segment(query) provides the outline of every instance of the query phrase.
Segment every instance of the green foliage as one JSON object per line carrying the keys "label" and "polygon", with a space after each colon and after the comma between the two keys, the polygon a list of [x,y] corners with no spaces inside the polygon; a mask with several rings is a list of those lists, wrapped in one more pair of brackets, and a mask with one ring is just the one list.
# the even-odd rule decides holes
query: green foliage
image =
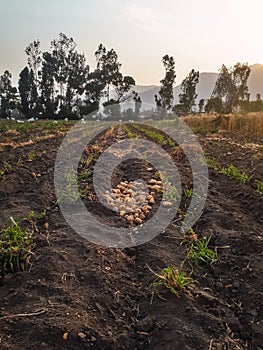
{"label": "green foliage", "polygon": [[228,69],[225,65],[221,67],[218,78],[215,85],[211,98],[217,98],[223,100],[223,107],[224,113],[231,113],[236,106],[242,101],[248,100],[249,98],[247,83],[251,70],[248,64],[242,64],[238,62],[232,67]]}
{"label": "green foliage", "polygon": [[205,106],[205,112],[209,114],[210,113],[216,113],[220,114],[223,113],[224,109],[223,102],[221,98],[217,96],[216,97],[212,97],[209,99],[208,100]]}
{"label": "green foliage", "polygon": [[152,282],[152,286],[156,288],[157,287],[161,287],[161,286],[165,287],[173,293],[174,295],[179,296],[180,293],[185,292],[186,292],[188,287],[193,283],[193,279],[185,272],[183,271],[181,267],[177,268],[172,266],[168,266],[168,267],[162,269],[160,273],[155,272],[148,266],[150,270],[157,278]]}
{"label": "green foliage", "polygon": [[32,254],[31,250],[33,243],[33,239],[32,234],[25,231],[16,223],[11,216],[9,227],[1,231],[0,232],[0,270],[3,270],[7,272],[11,272],[22,271],[26,269],[29,263],[29,259]]}
{"label": "green foliage", "polygon": [[11,73],[7,70],[0,77],[0,116],[2,116],[6,117],[9,115],[8,112],[10,109],[14,109],[17,105],[18,101],[17,91],[16,87],[12,87],[12,80],[11,82],[12,77]]}
{"label": "green foliage", "polygon": [[199,113],[202,113],[203,112],[204,104],[205,106],[205,101],[202,97],[202,99],[200,99],[198,105]]}
{"label": "green foliage", "polygon": [[192,197],[193,193],[193,189],[191,188],[192,189],[185,188],[183,192],[183,195],[185,199],[188,199]]}
{"label": "green foliage", "polygon": [[35,150],[33,150],[29,152],[28,157],[28,161],[32,162],[36,157],[36,155],[34,151]]}
{"label": "green foliage", "polygon": [[88,179],[91,175],[91,172],[87,170],[83,172],[77,176],[78,180],[82,180],[84,181]]}
{"label": "green foliage", "polygon": [[219,171],[219,166],[216,158],[205,157],[205,160],[208,167],[213,169],[217,171],[218,169]]}
{"label": "green foliage", "polygon": [[160,81],[161,85],[159,93],[159,96],[155,95],[155,100],[157,108],[161,107],[164,109],[169,110],[172,108],[173,104],[173,85],[175,81],[176,76],[175,71],[175,65],[174,58],[171,56],[165,55],[162,60],[165,70],[165,78]]}
{"label": "green foliage", "polygon": [[175,111],[179,114],[188,114],[192,112],[192,109],[195,104],[195,100],[197,97],[196,91],[196,87],[199,81],[199,72],[192,69],[188,76],[183,80],[181,87],[182,92],[179,95],[179,104],[175,106]]}
{"label": "green foliage", "polygon": [[215,264],[217,261],[217,256],[216,252],[209,248],[209,244],[211,237],[207,238],[208,237],[203,237],[199,239],[197,235],[193,230],[192,227],[189,231],[190,235],[185,238],[184,243],[186,243],[187,247],[187,258],[191,261],[197,266],[201,264],[206,264],[211,266]]}
{"label": "green foliage", "polygon": [[260,194],[261,195],[263,195],[263,181],[257,180],[256,178],[255,182],[257,186],[256,192]]}
{"label": "green foliage", "polygon": [[229,177],[231,179],[235,179],[243,183],[248,183],[252,177],[253,176],[249,176],[244,172],[239,171],[233,164],[231,164],[227,167],[222,168],[220,172],[225,175]]}
{"label": "green foliage", "polygon": [[165,135],[160,132],[160,130],[151,129],[145,126],[146,125],[137,124],[132,125],[138,130],[144,134],[148,137],[151,138],[161,144],[170,146],[171,147],[176,147],[176,145],[174,141],[168,136]]}

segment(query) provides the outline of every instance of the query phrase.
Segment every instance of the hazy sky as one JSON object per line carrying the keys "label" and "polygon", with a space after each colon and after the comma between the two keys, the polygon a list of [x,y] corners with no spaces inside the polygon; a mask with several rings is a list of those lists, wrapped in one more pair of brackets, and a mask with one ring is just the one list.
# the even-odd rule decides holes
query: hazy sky
{"label": "hazy sky", "polygon": [[238,61],[251,64],[256,63],[263,63],[262,25],[263,19],[263,0],[161,0],[41,0],[0,0],[0,43],[1,47],[0,62],[0,75],[6,69],[10,70],[15,84],[19,73],[26,64],[25,47],[35,39],[40,39],[42,51],[48,50],[52,39],[57,38],[60,31],[75,39],[78,51],[86,55],[88,62],[93,69],[95,65],[94,53],[99,43],[103,43],[107,49],[115,49],[122,64],[122,72],[135,78],[137,84],[145,85],[158,84],[164,73],[161,60],[165,54],[173,55],[175,59],[177,76],[176,83],[180,83],[192,68],[201,71],[217,71],[223,63],[230,66]]}

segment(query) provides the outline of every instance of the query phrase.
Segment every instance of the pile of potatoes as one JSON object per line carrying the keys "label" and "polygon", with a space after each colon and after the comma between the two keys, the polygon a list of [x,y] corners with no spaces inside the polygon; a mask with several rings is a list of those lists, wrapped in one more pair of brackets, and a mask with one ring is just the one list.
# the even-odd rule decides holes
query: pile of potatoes
{"label": "pile of potatoes", "polygon": [[146,218],[148,213],[152,210],[153,204],[155,203],[155,199],[156,193],[162,191],[162,182],[155,179],[150,179],[148,183],[139,181],[127,182],[129,181],[123,181],[118,184],[116,188],[112,189],[112,193],[106,191],[105,195],[108,205],[114,210],[118,212],[120,216],[124,218],[131,226],[138,225],[142,224]]}

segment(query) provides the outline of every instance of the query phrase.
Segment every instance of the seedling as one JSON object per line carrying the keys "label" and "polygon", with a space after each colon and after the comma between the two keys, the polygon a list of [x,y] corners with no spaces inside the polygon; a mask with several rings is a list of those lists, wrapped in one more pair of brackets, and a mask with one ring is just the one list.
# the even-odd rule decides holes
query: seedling
{"label": "seedling", "polygon": [[67,181],[69,185],[77,184],[77,177],[74,171],[73,167],[71,167],[64,175],[64,177]]}
{"label": "seedling", "polygon": [[263,195],[263,181],[255,180],[255,181],[257,185],[257,187],[256,192],[260,194],[261,195]]}
{"label": "seedling", "polygon": [[33,150],[29,152],[28,157],[28,161],[31,162],[35,159],[36,155],[34,151],[35,150]]}
{"label": "seedling", "polygon": [[183,195],[185,199],[187,199],[191,198],[193,193],[193,189],[189,189],[187,188],[185,189],[184,190]]}
{"label": "seedling", "polygon": [[7,162],[4,162],[4,166],[6,170],[7,171],[11,171],[13,168],[11,164]]}
{"label": "seedling", "polygon": [[0,179],[6,180],[5,171],[4,171],[0,169]]}
{"label": "seedling", "polygon": [[213,157],[214,158],[205,157],[205,161],[208,167],[213,169],[217,171],[218,169],[219,171],[219,166],[217,162],[217,159]]}
{"label": "seedling", "polygon": [[134,124],[134,127],[143,133],[147,136],[151,138],[164,145],[168,145],[171,147],[176,147],[176,145],[172,139],[162,134],[157,130],[151,129],[149,129],[142,125],[138,124]]}
{"label": "seedling", "polygon": [[180,293],[185,292],[186,292],[189,285],[193,283],[192,279],[187,273],[182,270],[182,267],[177,268],[172,266],[169,266],[165,268],[163,268],[159,274],[155,272],[148,266],[149,270],[157,277],[152,283],[152,286],[155,288],[163,286],[170,290],[174,295],[179,296]]}
{"label": "seedling", "polygon": [[205,237],[199,238],[192,228],[189,230],[190,234],[184,239],[183,243],[186,243],[187,247],[187,259],[191,260],[197,267],[201,264],[206,264],[210,266],[214,265],[217,261],[217,256],[216,252],[209,248],[208,246],[210,242],[211,236],[209,238]]}
{"label": "seedling", "polygon": [[84,171],[83,173],[79,174],[78,175],[78,180],[82,180],[84,181],[88,179],[91,175],[91,172],[89,171]]}
{"label": "seedling", "polygon": [[22,271],[26,269],[29,263],[29,259],[32,254],[31,250],[33,242],[33,238],[31,234],[25,231],[16,223],[11,216],[9,227],[2,231],[0,231],[0,270],[7,272],[11,272]]}
{"label": "seedling", "polygon": [[253,176],[248,176],[245,172],[241,172],[232,164],[231,164],[226,168],[222,168],[220,172],[225,175],[229,177],[231,179],[235,179],[241,181],[242,183],[246,183],[249,182],[252,177]]}

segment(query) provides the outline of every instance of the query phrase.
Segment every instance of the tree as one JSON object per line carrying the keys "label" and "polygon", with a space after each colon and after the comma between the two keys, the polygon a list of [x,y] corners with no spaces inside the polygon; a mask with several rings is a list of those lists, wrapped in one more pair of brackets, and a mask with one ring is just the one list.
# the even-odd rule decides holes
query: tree
{"label": "tree", "polygon": [[196,87],[199,81],[199,72],[192,69],[188,76],[183,80],[181,87],[181,91],[182,91],[179,95],[179,106],[177,106],[183,113],[184,114],[188,114],[192,112],[192,108],[195,104],[195,99],[197,98]]}
{"label": "tree", "polygon": [[140,96],[138,93],[139,92],[133,92],[133,100],[135,104],[135,108],[134,113],[136,118],[137,117],[139,116],[142,103]]}
{"label": "tree", "polygon": [[160,81],[161,85],[159,93],[158,92],[159,96],[155,94],[155,100],[158,112],[160,110],[160,106],[166,110],[170,110],[172,108],[173,104],[173,87],[175,80],[176,76],[175,71],[175,65],[174,58],[171,56],[166,55],[162,58],[162,62],[164,66],[165,70],[165,78]]}
{"label": "tree", "polygon": [[221,98],[219,97],[213,97],[209,99],[208,100],[205,106],[205,112],[209,114],[210,113],[219,113],[219,114],[223,113],[224,108],[223,106],[223,102]]}
{"label": "tree", "polygon": [[30,96],[30,102],[31,104],[30,109],[35,111],[33,112],[38,112],[40,108],[40,90],[39,92],[40,84],[40,72],[42,60],[42,53],[40,49],[40,42],[39,40],[35,40],[27,46],[25,50],[26,53],[28,57],[27,59],[28,63],[30,78],[30,86],[31,84],[30,91],[31,89]]}
{"label": "tree", "polygon": [[35,85],[37,89],[39,85],[39,72],[41,67],[42,57],[42,53],[40,49],[40,42],[39,40],[35,40],[26,47],[25,51],[28,57],[28,64],[29,68],[32,72],[32,77]]}
{"label": "tree", "polygon": [[219,97],[223,102],[223,109],[225,113],[231,113],[236,106],[241,102],[245,100],[249,100],[249,95],[248,91],[247,82],[251,69],[247,64],[243,64],[238,63],[229,69],[223,64],[219,72],[219,75],[212,93],[211,98]]}
{"label": "tree", "polygon": [[135,85],[135,80],[130,76],[123,76],[120,71],[121,65],[118,61],[118,56],[116,52],[112,49],[108,51],[106,49],[101,43],[95,53],[97,61],[97,65],[96,74],[100,81],[104,86],[102,91],[104,96],[106,96],[107,100],[104,104],[105,106],[108,105],[122,102],[130,98],[133,95],[130,93],[131,86]]}
{"label": "tree", "polygon": [[72,108],[75,106],[79,99],[78,94],[83,94],[88,79],[89,69],[84,54],[79,54],[76,49],[76,44],[73,38],[68,38],[65,34],[60,33],[58,38],[51,41],[51,52],[44,52],[43,57],[41,74],[41,100],[45,107],[45,112],[49,114],[57,111],[60,116],[66,116],[64,115],[75,117],[72,113]]}
{"label": "tree", "polygon": [[260,93],[257,93],[256,96],[256,101],[259,101],[257,102],[261,101],[261,97]]}
{"label": "tree", "polygon": [[198,104],[199,112],[200,113],[202,113],[204,107],[205,101],[203,98],[201,99],[200,99]]}
{"label": "tree", "polygon": [[56,99],[55,92],[55,74],[54,72],[56,68],[56,60],[52,55],[52,54],[48,52],[44,52],[43,54],[43,58],[41,74],[41,81],[40,85],[41,93],[41,102],[44,107],[44,115],[49,117],[54,115],[57,108],[58,103]]}
{"label": "tree", "polygon": [[11,73],[7,70],[0,77],[0,100],[1,104],[0,109],[0,115],[3,116],[8,116],[12,109],[16,108],[16,107],[18,103],[17,91],[16,87],[14,87],[13,88],[11,79],[12,77]]}
{"label": "tree", "polygon": [[35,107],[36,107],[36,102],[38,99],[37,90],[34,81],[33,71],[31,70],[29,71],[28,67],[25,67],[21,72],[19,75],[18,85],[18,89],[20,96],[22,112],[28,117],[31,112],[33,112]]}

